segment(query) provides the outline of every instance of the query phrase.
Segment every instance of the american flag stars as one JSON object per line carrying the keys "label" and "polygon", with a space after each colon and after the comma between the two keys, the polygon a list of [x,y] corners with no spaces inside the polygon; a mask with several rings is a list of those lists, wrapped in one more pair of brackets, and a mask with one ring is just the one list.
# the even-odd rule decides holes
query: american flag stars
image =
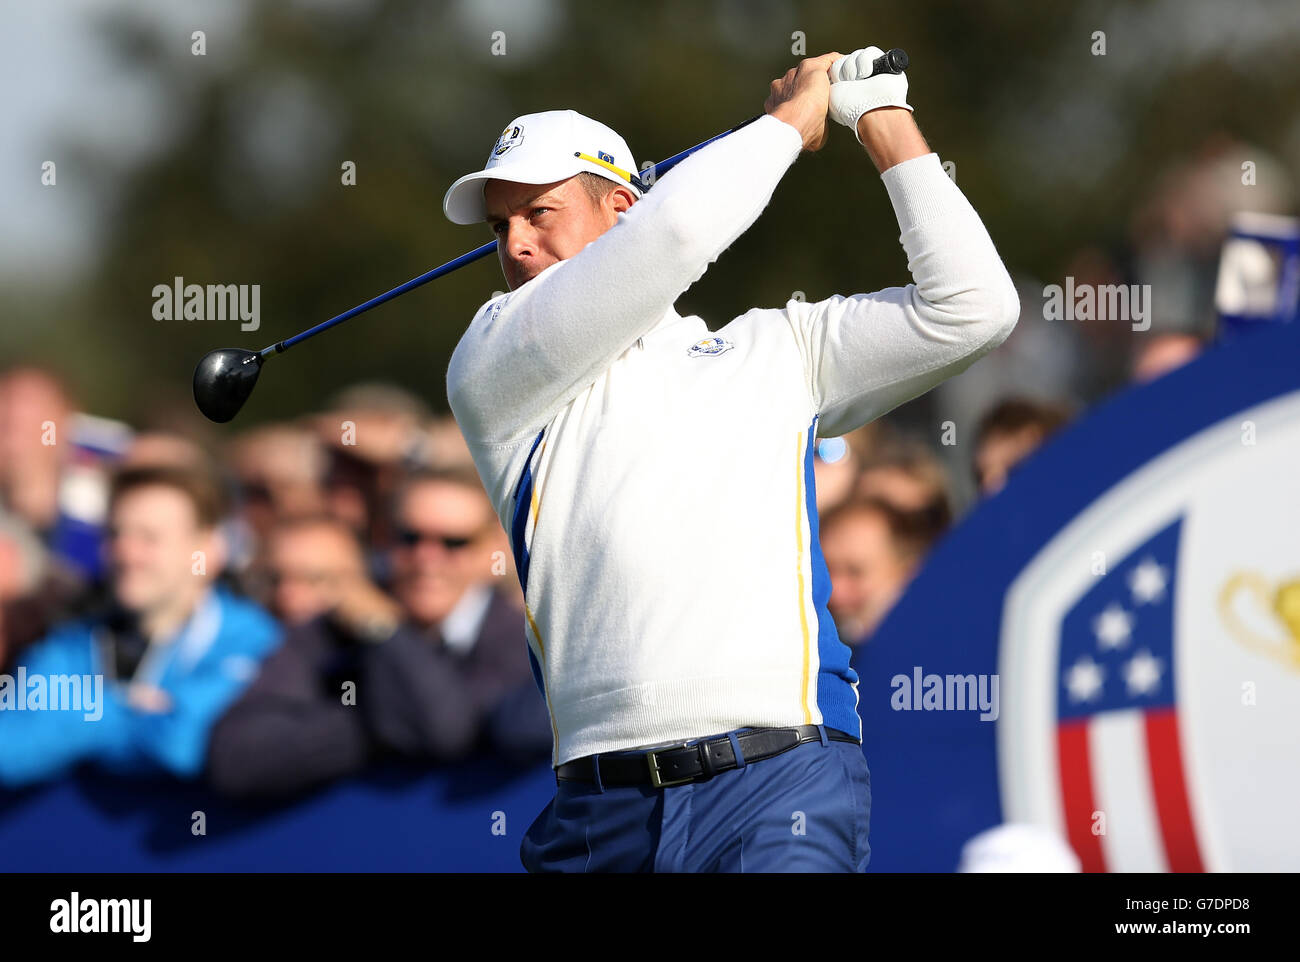
{"label": "american flag stars", "polygon": [[[1133,643],[1138,620],[1136,613],[1117,600],[1112,600],[1092,620],[1091,625],[1098,654],[1123,650]],[[1158,691],[1165,672],[1165,660],[1154,655],[1146,646],[1138,648],[1128,660],[1121,663],[1119,673],[1130,697],[1150,696]],[[1064,684],[1071,702],[1078,704],[1096,701],[1102,697],[1107,679],[1107,668],[1085,652],[1065,671]],[[1129,604],[1135,609],[1165,600],[1168,579],[1166,568],[1148,555],[1128,573]]]}

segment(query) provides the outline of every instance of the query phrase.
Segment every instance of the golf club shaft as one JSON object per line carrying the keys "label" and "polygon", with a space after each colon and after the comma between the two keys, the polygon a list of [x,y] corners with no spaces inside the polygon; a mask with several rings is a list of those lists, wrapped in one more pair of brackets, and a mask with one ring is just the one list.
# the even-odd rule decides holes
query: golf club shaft
{"label": "golf club shaft", "polygon": [[396,297],[494,252],[498,246],[495,240],[476,249],[466,253],[440,266],[414,278],[339,315],[285,340],[276,343],[259,352],[264,359],[275,354],[282,353],[295,345]]}
{"label": "golf club shaft", "polygon": [[[495,240],[410,280],[347,311],[283,341],[279,341],[258,353],[262,359],[287,351],[291,347],[392,299],[495,252],[499,242]],[[765,115],[761,113],[707,140],[647,168],[650,183],[698,150],[737,131]],[[895,47],[873,61],[873,75],[884,72],[899,73],[908,67],[908,58],[904,51]]]}

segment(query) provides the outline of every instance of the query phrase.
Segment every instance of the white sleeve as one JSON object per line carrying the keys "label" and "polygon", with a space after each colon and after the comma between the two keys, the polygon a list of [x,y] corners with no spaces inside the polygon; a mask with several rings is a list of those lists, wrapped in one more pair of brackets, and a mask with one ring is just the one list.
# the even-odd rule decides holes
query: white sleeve
{"label": "white sleeve", "polygon": [[680,296],[760,216],[780,179],[802,150],[802,137],[794,127],[768,114],[690,156],[667,173],[608,230],[574,256],[555,263],[516,290],[495,298],[480,308],[453,353],[446,376],[450,407],[466,437],[482,442],[505,442],[535,431],[581,391],[591,385],[624,352],[657,323]]}
{"label": "white sleeve", "polygon": [[932,153],[897,164],[881,175],[895,211],[914,284],[845,297],[837,295],[820,302],[789,301],[783,310],[797,341],[819,422],[818,436],[836,437],[863,425],[961,372],[1004,341],[1017,323],[1020,302],[1014,285],[976,211],[944,171],[936,154]]}

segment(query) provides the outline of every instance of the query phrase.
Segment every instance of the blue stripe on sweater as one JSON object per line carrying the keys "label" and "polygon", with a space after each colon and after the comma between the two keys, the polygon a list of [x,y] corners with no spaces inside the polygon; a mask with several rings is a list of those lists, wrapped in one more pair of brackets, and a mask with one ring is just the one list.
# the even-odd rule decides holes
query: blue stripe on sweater
{"label": "blue stripe on sweater", "polygon": [[527,577],[529,564],[529,552],[525,540],[525,536],[531,503],[534,480],[532,465],[533,458],[544,434],[544,428],[537,436],[526,460],[522,474],[515,490],[511,530],[511,543],[521,587],[526,592]]}
{"label": "blue stripe on sweater", "polygon": [[819,539],[819,524],[815,490],[814,455],[817,414],[809,426],[804,463],[806,509],[808,513],[812,554],[812,582],[814,609],[818,624],[817,637],[819,664],[817,683],[817,703],[822,715],[824,724],[861,738],[861,722],[857,710],[857,691],[852,687],[858,680],[858,675],[850,665],[852,650],[841,640],[828,607],[831,583]]}
{"label": "blue stripe on sweater", "polygon": [[[544,428],[537,436],[526,460],[522,474],[515,490],[511,528],[511,543],[521,587],[526,595],[529,564],[529,552],[525,537],[531,504],[534,480],[532,462],[545,432]],[[538,662],[530,646],[526,646],[533,676],[540,692],[545,696],[545,688]]]}

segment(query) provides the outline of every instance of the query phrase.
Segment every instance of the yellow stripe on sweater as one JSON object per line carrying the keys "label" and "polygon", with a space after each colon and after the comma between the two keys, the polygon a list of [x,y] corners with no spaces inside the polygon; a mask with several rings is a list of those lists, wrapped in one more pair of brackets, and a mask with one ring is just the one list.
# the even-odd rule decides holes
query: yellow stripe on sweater
{"label": "yellow stripe on sweater", "polygon": [[558,747],[558,734],[554,718],[554,714],[549,693],[549,686],[546,682],[545,646],[530,608],[525,600],[525,612],[528,623],[538,643],[538,647],[541,653],[541,670],[543,682],[543,688],[548,710],[548,715],[553,736],[553,745]]}
{"label": "yellow stripe on sweater", "polygon": [[806,499],[804,489],[804,467],[803,462],[804,444],[803,431],[797,435],[796,466],[796,487],[797,497],[796,512],[797,576],[800,620],[803,637],[803,653],[800,698],[804,714],[804,724],[810,724],[812,715],[808,704],[808,692],[810,665],[810,636],[805,597],[803,525],[806,506]]}
{"label": "yellow stripe on sweater", "polygon": [[[536,527],[538,523],[540,515],[539,474],[535,472],[531,492],[530,510],[532,515],[533,529],[535,538]],[[538,453],[537,458],[537,464],[540,473],[540,466],[547,442],[544,440]]]}

